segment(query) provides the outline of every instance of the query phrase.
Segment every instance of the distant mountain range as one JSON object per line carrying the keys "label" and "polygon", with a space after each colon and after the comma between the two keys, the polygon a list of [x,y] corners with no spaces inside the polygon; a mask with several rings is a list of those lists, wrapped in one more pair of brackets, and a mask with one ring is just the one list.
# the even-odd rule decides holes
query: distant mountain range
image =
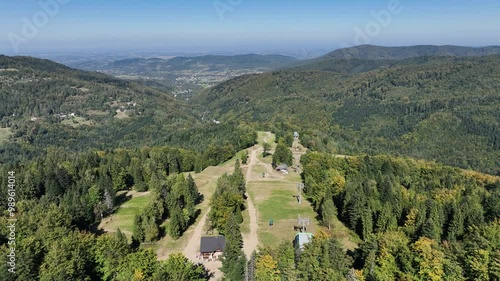
{"label": "distant mountain range", "polygon": [[322,59],[363,59],[372,60],[391,59],[396,60],[427,56],[452,56],[459,57],[480,56],[484,56],[496,54],[500,54],[500,46],[477,47],[467,47],[448,45],[443,46],[425,45],[402,47],[388,47],[369,45],[362,45],[358,46],[336,50],[325,55]]}
{"label": "distant mountain range", "polygon": [[174,71],[191,70],[200,66],[205,66],[213,70],[222,70],[226,69],[235,70],[251,69],[260,70],[272,70],[286,66],[298,60],[290,56],[274,55],[267,55],[245,54],[247,55],[224,56],[214,55],[210,55],[194,57],[176,57],[169,59],[161,59],[157,58],[145,59],[126,59],[113,62],[107,65],[104,69],[114,69],[118,71],[121,68],[139,68],[139,71]]}
{"label": "distant mountain range", "polygon": [[175,57],[167,59],[161,58],[131,58],[112,61],[82,61],[69,63],[68,66],[84,70],[95,71],[99,71],[116,75],[132,75],[156,77],[175,75],[176,72],[187,71],[197,71],[204,70],[213,72],[230,71],[260,72],[274,70],[288,66],[298,61],[297,59],[289,56],[277,55],[268,55],[246,54],[244,55],[225,56],[221,55],[210,55],[189,57],[183,56]]}
{"label": "distant mountain range", "polygon": [[221,82],[244,74],[259,73],[270,71],[288,66],[297,62],[298,60],[292,57],[280,55],[267,55],[247,54],[245,55],[224,56],[218,55],[211,55],[191,57],[176,57],[168,59],[160,58],[134,58],[111,61],[81,61],[68,64],[72,67],[84,70],[101,72],[123,78],[139,80],[143,80],[150,86],[163,90],[168,90],[179,96],[190,97],[190,93],[204,87],[211,86]]}
{"label": "distant mountain range", "polygon": [[424,64],[434,57],[474,57],[500,54],[500,46],[492,46],[476,48],[470,47],[453,46],[449,45],[445,46],[440,46],[426,45],[402,47],[387,47],[368,45],[362,45],[353,47],[336,50],[318,58],[304,61],[298,64],[294,69],[303,70],[314,70],[353,73],[365,72],[383,67],[406,64]]}

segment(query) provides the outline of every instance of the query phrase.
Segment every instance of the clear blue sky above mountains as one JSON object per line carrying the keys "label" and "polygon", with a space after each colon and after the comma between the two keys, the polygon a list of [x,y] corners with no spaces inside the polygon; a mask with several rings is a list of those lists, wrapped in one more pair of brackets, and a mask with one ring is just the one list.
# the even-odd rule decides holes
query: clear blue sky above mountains
{"label": "clear blue sky above mountains", "polygon": [[[344,45],[355,45],[358,30],[364,30],[370,22],[375,20],[372,11],[386,10],[390,0],[357,1],[249,0],[211,0],[207,1],[181,0],[66,0],[67,4],[61,5],[57,14],[49,19],[48,24],[39,27],[36,36],[19,45],[20,52],[39,50],[55,51],[66,50],[147,50],[185,48],[224,49],[253,48],[257,49],[288,48],[325,48],[334,49]],[[380,45],[449,44],[475,46],[500,44],[500,0],[424,0],[420,1],[400,0],[402,12],[394,15],[386,27],[382,26],[376,36],[370,36],[368,43]],[[12,49],[8,34],[16,34],[22,36],[23,18],[32,21],[34,15],[42,10],[37,1],[28,0],[0,1],[0,53],[11,53]],[[224,3],[237,2],[230,10],[223,11]],[[217,4],[222,10],[218,12],[216,8]],[[40,0],[46,2],[57,0]]]}

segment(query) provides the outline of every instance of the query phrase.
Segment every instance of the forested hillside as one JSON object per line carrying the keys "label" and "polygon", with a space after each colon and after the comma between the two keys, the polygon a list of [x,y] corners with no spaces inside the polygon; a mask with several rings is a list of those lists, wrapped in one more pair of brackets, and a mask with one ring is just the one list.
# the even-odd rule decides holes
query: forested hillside
{"label": "forested hillside", "polygon": [[500,53],[500,46],[476,47],[468,47],[448,45],[442,46],[426,45],[399,47],[388,47],[369,45],[361,45],[358,46],[336,50],[324,56],[323,58],[354,59],[366,59],[370,60],[389,59],[397,60],[425,56],[454,56],[459,57],[486,56]]}
{"label": "forested hillside", "polygon": [[[355,280],[359,281],[412,280],[499,280],[500,271],[500,55],[477,56],[490,53],[495,48],[475,51],[452,47],[436,49],[421,56],[420,48],[407,49],[395,54],[384,49],[378,54],[363,54],[356,58],[332,56],[318,64],[260,74],[243,75],[206,90],[189,102],[173,98],[171,93],[101,74],[76,70],[48,61],[25,57],[0,57],[0,186],[15,187],[17,275],[7,275],[8,263],[0,264],[0,275],[15,280],[209,280],[211,275],[204,266],[194,264],[181,255],[173,254],[165,261],[158,261],[155,253],[140,246],[164,238],[179,239],[199,215],[198,205],[205,200],[190,174],[223,163],[239,151],[256,143],[256,128],[274,131],[278,142],[268,166],[284,163],[302,170],[303,190],[323,227],[303,249],[294,248],[292,241],[284,241],[276,248],[261,249],[247,262],[242,247],[241,223],[246,220],[245,205],[252,197],[245,197],[247,187],[256,188],[243,177],[252,168],[236,162],[233,173],[220,176],[217,183],[207,180],[202,184],[213,185],[215,192],[210,201],[207,228],[226,235],[226,250],[221,264],[226,279],[243,280],[245,275],[251,280]],[[149,192],[151,200],[135,216],[130,242],[119,229],[115,235],[103,235],[96,227],[102,219],[118,210],[130,192]],[[9,253],[8,203],[9,189],[1,188],[0,194],[0,251],[4,257]],[[331,227],[343,223],[360,244],[346,250]],[[290,147],[299,142],[311,149],[298,164]],[[269,156],[271,145],[267,143],[262,147],[264,156]],[[294,140],[294,131],[300,133],[300,140]],[[247,151],[242,153],[244,163],[249,155]]]}
{"label": "forested hillside", "polygon": [[398,66],[413,64],[425,64],[431,59],[438,57],[479,57],[500,54],[500,46],[491,46],[478,48],[455,46],[438,46],[428,45],[401,47],[387,47],[368,45],[362,45],[358,46],[339,49],[317,58],[297,63],[294,69],[299,70],[306,70],[329,71],[345,73],[359,73],[374,70],[385,67]]}
{"label": "forested hillside", "polygon": [[304,167],[305,193],[327,227],[333,218],[337,217],[360,236],[364,241],[359,250],[351,255],[360,280],[498,280],[500,276],[500,178],[440,165],[407,159],[389,157],[385,156],[340,158],[324,154],[310,153],[302,157]]}
{"label": "forested hillside", "polygon": [[[182,256],[172,256],[175,261],[185,263],[186,268],[163,268],[167,264],[158,262],[155,252],[138,250],[139,243],[155,241],[166,235],[176,238],[192,223],[196,215],[196,206],[202,199],[192,178],[181,173],[203,169],[207,154],[203,155],[188,150],[165,147],[145,148],[138,150],[115,150],[107,152],[72,153],[63,150],[51,151],[46,155],[13,167],[0,164],[0,184],[7,186],[9,176],[16,178],[16,238],[15,243],[18,275],[8,274],[5,261],[0,267],[2,280],[130,280],[130,276],[136,271],[149,278],[158,274],[192,274],[191,280],[207,280],[208,276],[203,267],[191,264]],[[123,192],[131,189],[141,192],[150,191],[155,195],[142,214],[137,214],[132,241],[128,240],[118,231],[116,237],[100,234],[96,227],[101,219],[116,211],[123,202],[130,199]],[[7,243],[9,235],[6,215],[0,218],[0,252],[5,256],[8,251]],[[0,212],[5,214],[8,204],[7,188],[0,189]],[[172,276],[168,278],[162,275],[152,280],[179,280]],[[168,230],[160,226],[165,219],[170,219]]]}
{"label": "forested hillside", "polygon": [[25,57],[9,57],[1,56],[0,63],[0,124],[4,132],[9,132],[13,135],[7,141],[0,144],[0,162],[17,161],[43,153],[50,146],[66,148],[72,150],[106,149],[140,147],[147,145],[171,145],[205,152],[208,145],[213,145],[215,150],[226,150],[231,155],[236,151],[255,142],[255,134],[251,128],[237,123],[214,124],[211,119],[203,119],[203,114],[182,101],[176,100],[166,93],[135,83],[117,79],[106,75],[75,70],[49,61]]}
{"label": "forested hillside", "polygon": [[446,164],[496,174],[500,173],[500,117],[499,113],[500,103],[500,55],[482,57],[462,58],[444,57],[436,58],[428,57],[406,60],[399,65],[356,74],[339,73],[327,71],[303,71],[291,70],[239,77],[207,90],[198,97],[196,101],[213,113],[213,117],[224,121],[243,120],[253,121],[260,126],[276,130],[301,131],[302,142],[312,149],[346,154],[367,153],[372,154],[387,153],[437,161]]}

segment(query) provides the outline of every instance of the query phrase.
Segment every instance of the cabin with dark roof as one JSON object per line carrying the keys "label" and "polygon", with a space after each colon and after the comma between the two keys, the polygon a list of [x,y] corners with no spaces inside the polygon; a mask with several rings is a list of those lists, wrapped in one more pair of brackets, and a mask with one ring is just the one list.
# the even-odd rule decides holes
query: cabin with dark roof
{"label": "cabin with dark roof", "polygon": [[215,236],[213,237],[203,237],[201,238],[200,247],[199,258],[203,259],[204,260],[210,260],[208,261],[218,260],[224,251],[226,242],[224,236]]}

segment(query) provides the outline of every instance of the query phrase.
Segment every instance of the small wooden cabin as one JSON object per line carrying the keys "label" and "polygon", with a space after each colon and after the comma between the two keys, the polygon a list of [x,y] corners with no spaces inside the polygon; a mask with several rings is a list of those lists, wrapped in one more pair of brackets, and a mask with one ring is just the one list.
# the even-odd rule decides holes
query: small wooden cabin
{"label": "small wooden cabin", "polygon": [[223,254],[225,247],[225,237],[223,236],[215,236],[211,237],[202,237],[201,239],[199,257],[200,258],[204,260],[210,260],[208,261],[218,260],[221,255]]}

